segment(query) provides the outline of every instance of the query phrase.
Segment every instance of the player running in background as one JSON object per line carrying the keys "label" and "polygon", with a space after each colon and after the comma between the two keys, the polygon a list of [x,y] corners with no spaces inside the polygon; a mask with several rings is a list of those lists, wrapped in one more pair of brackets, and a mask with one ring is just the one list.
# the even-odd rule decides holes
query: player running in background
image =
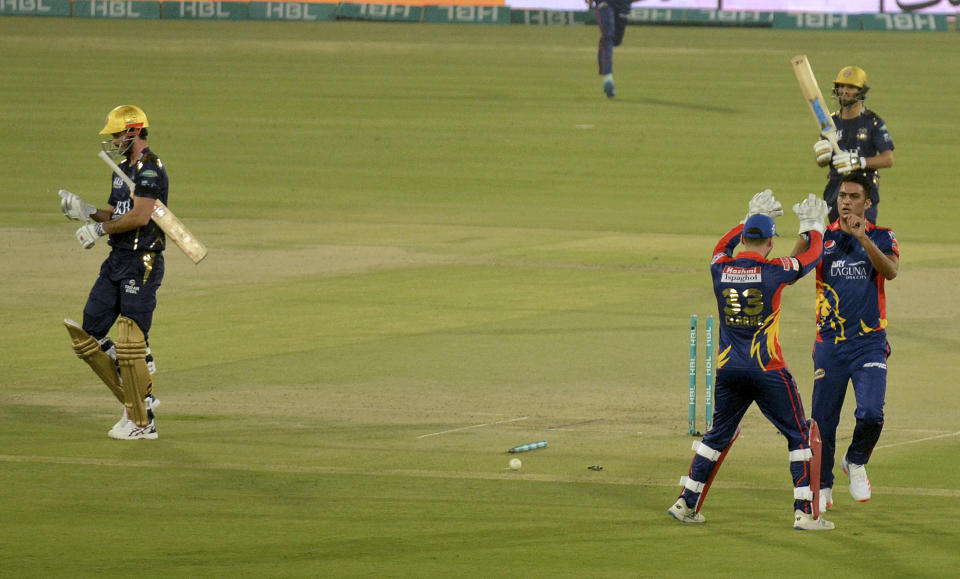
{"label": "player running in background", "polygon": [[609,99],[615,97],[615,87],[613,77],[613,56],[614,48],[622,43],[631,9],[632,0],[587,0],[595,3],[596,18],[601,32],[599,42],[598,55],[599,73],[603,78],[603,91]]}
{"label": "player running in background", "polygon": [[[780,302],[782,290],[814,269],[821,257],[824,222],[828,209],[824,201],[812,194],[793,208],[800,220],[799,234],[809,236],[803,242],[804,250],[794,256],[767,260],[777,234],[774,218],[782,214],[781,204],[767,190],[754,196],[745,222],[728,231],[715,247],[710,269],[719,312],[720,327],[713,426],[695,446],[696,452],[687,476],[682,479],[684,490],[668,512],[683,523],[703,523],[706,519],[699,513],[703,493],[708,489],[724,456],[738,434],[741,420],[752,403],[756,402],[761,411],[787,439],[791,474],[794,488],[793,498],[794,528],[800,530],[829,530],[835,527],[832,523],[813,516],[809,461],[814,458],[808,443],[809,431],[798,389],[783,357],[779,340]],[[733,251],[741,241],[745,249],[734,256]]]}
{"label": "player running in background", "polygon": [[891,352],[886,336],[885,281],[894,279],[898,273],[899,247],[893,231],[867,222],[865,216],[872,204],[870,196],[873,179],[861,172],[844,175],[839,191],[837,203],[839,218],[828,227],[823,240],[824,248],[822,261],[817,267],[817,333],[814,349],[815,376],[811,411],[820,428],[823,444],[823,457],[821,471],[821,512],[831,505],[837,429],[848,383],[852,380],[856,400],[855,423],[852,439],[841,462],[842,469],[850,478],[849,490],[855,500],[865,502],[871,498],[871,488],[865,467],[880,436],[883,425],[888,356]]}
{"label": "player running in background", "polygon": [[[119,177],[114,177],[107,209],[99,209],[67,191],[60,190],[62,211],[71,220],[88,222],[75,232],[83,248],[90,249],[98,238],[108,234],[111,249],[90,292],[84,309],[82,327],[71,320],[65,320],[78,356],[88,363],[124,405],[123,415],[108,433],[111,438],[129,440],[158,438],[152,409],[159,403],[152,394],[154,363],[147,339],[156,305],[156,293],[163,279],[165,235],[150,218],[156,198],[166,204],[168,196],[168,177],[163,164],[147,145],[148,125],[146,114],[136,106],[122,105],[110,111],[100,135],[110,136],[101,145],[111,154],[125,158],[118,164],[136,185],[132,192]],[[107,335],[117,321],[118,340],[115,344]]]}
{"label": "player running in background", "polygon": [[864,103],[869,87],[867,75],[860,67],[848,66],[840,71],[834,83],[833,94],[841,108],[832,115],[838,134],[838,142],[843,153],[833,154],[830,144],[825,140],[818,141],[814,146],[817,163],[822,167],[832,164],[823,196],[830,209],[829,219],[832,223],[839,217],[836,208],[837,192],[843,175],[858,170],[864,170],[872,181],[871,196],[871,205],[865,217],[875,225],[877,218],[879,199],[879,177],[877,169],[893,167],[894,162],[893,151],[894,145],[883,119],[874,112],[866,108]]}

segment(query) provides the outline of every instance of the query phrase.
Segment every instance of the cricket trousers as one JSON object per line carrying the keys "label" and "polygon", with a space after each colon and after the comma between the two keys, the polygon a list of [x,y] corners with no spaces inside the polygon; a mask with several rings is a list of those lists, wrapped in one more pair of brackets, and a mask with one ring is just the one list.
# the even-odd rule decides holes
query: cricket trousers
{"label": "cricket trousers", "polygon": [[854,415],[856,420],[852,440],[846,451],[847,459],[854,464],[866,464],[880,436],[884,422],[884,409],[887,373],[887,359],[890,354],[890,348],[884,331],[880,331],[840,342],[835,344],[830,340],[815,343],[813,355],[815,375],[811,412],[812,416],[818,423],[823,443],[823,456],[821,468],[821,487],[832,488],[834,479],[833,470],[835,459],[837,430],[848,384],[852,381],[856,404]]}
{"label": "cricket trousers", "polygon": [[[715,390],[715,406],[712,428],[703,436],[702,443],[714,451],[722,452],[729,446],[745,414],[752,403],[756,402],[762,413],[786,438],[790,460],[790,471],[795,489],[809,487],[809,460],[808,429],[800,395],[792,376],[787,368],[766,371],[758,367],[748,369],[724,368],[717,371]],[[698,482],[706,482],[717,462],[698,453],[694,458],[688,475],[689,479]],[[699,494],[685,488],[683,495],[689,506],[695,504]],[[809,503],[797,498],[795,493],[794,509],[805,510]]]}
{"label": "cricket trousers", "polygon": [[596,16],[601,33],[599,42],[598,55],[599,75],[611,74],[613,70],[613,52],[615,47],[621,44],[625,33],[627,21],[625,15],[617,14],[615,8],[602,0],[596,7]]}
{"label": "cricket trousers", "polygon": [[119,316],[122,315],[135,321],[146,337],[151,327],[153,314],[156,307],[156,295],[164,277],[164,263],[163,254],[159,252],[142,252],[117,249],[113,249],[102,265],[98,276],[89,294],[83,313],[83,329],[96,339],[101,340],[105,337]]}

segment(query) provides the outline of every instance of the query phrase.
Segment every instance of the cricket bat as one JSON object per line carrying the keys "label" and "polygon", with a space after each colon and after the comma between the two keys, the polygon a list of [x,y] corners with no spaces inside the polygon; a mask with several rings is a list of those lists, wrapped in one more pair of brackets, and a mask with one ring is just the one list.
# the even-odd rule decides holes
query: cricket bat
{"label": "cricket bat", "polygon": [[823,98],[822,93],[817,82],[808,59],[806,55],[798,55],[791,59],[795,74],[802,93],[810,108],[819,126],[821,135],[831,144],[834,153],[841,153],[838,143],[838,137],[835,125]]}
{"label": "cricket bat", "polygon": [[[154,202],[151,218],[164,233],[195,263],[199,263],[207,254],[207,249],[182,223],[159,199]],[[133,193],[135,185],[130,178],[126,175],[106,152],[102,151],[97,154],[126,184]]]}

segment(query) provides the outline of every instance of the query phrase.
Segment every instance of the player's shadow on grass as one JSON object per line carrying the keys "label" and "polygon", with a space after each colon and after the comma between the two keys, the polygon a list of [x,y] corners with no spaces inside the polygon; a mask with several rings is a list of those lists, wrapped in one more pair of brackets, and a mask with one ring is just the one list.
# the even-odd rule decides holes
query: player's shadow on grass
{"label": "player's shadow on grass", "polygon": [[[686,103],[673,100],[666,100],[646,97],[642,97],[633,101],[643,104],[669,107],[686,110],[691,110],[713,112],[728,114],[732,114],[741,112],[740,110],[728,107],[704,104],[700,103]],[[621,99],[625,101],[629,101],[632,99]]]}

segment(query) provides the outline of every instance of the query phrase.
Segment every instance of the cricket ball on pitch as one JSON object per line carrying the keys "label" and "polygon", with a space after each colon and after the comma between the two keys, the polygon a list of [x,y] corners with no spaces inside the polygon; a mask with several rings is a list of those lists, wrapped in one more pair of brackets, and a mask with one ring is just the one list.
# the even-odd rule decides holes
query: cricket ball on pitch
{"label": "cricket ball on pitch", "polygon": [[518,458],[512,458],[509,462],[509,468],[512,470],[518,470],[522,467],[522,463],[520,459]]}

